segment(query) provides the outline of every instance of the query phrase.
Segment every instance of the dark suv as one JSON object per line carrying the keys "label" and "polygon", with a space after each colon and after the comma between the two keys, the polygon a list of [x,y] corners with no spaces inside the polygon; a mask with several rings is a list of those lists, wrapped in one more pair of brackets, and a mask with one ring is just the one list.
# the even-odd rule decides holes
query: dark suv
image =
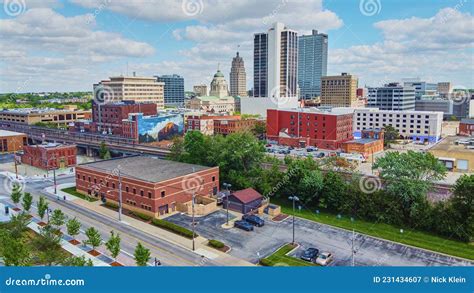
{"label": "dark suv", "polygon": [[234,222],[234,227],[247,231],[253,231],[254,229],[253,225],[246,221],[242,220],[239,220]]}
{"label": "dark suv", "polygon": [[247,214],[246,214],[242,216],[242,220],[246,221],[258,227],[260,227],[264,226],[264,220],[259,217],[255,215]]}
{"label": "dark suv", "polygon": [[301,259],[306,261],[313,262],[315,261],[319,253],[319,250],[315,248],[307,248],[300,257]]}

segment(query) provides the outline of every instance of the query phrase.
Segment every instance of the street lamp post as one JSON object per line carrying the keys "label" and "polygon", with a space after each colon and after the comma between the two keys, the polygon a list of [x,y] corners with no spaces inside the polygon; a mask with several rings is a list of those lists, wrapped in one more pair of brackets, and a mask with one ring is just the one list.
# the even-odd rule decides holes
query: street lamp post
{"label": "street lamp post", "polygon": [[292,231],[293,235],[292,240],[293,238],[292,243],[294,246],[295,242],[295,202],[300,200],[299,199],[297,196],[292,196],[288,198],[293,201],[293,218]]}
{"label": "street lamp post", "polygon": [[119,221],[121,221],[122,209],[122,181],[120,169],[119,167],[118,171],[119,189],[119,204],[118,217]]}
{"label": "street lamp post", "polygon": [[192,249],[194,252],[195,248],[195,214],[195,208],[194,210],[195,204],[195,194],[193,191],[192,200]]}
{"label": "street lamp post", "polygon": [[229,199],[231,184],[225,183],[223,183],[223,185],[226,189],[227,190],[226,197],[226,210],[227,216],[226,225],[229,225]]}

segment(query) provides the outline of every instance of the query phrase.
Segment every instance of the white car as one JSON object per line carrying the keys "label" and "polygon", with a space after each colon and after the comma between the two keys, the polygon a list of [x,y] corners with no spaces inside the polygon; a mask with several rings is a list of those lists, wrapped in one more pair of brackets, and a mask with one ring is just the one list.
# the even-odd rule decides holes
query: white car
{"label": "white car", "polygon": [[332,254],[327,252],[322,252],[324,253],[319,254],[316,260],[316,263],[322,266],[326,266],[331,262],[333,261],[333,256]]}

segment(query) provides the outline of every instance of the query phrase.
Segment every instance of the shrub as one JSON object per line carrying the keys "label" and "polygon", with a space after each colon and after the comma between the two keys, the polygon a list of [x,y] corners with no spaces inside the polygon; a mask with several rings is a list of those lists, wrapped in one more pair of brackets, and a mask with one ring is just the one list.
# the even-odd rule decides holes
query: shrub
{"label": "shrub", "polygon": [[[163,220],[154,218],[153,220],[152,218],[152,224],[156,226],[164,229],[177,234],[185,237],[191,239],[193,238],[193,234],[191,230],[185,228],[170,222]],[[195,233],[194,236],[196,237],[199,235]]]}
{"label": "shrub", "polygon": [[208,245],[214,248],[215,248],[219,249],[224,248],[225,244],[217,240],[211,239],[210,241],[209,239]]}
{"label": "shrub", "polygon": [[153,218],[151,216],[135,211],[130,212],[135,216],[145,221],[149,221]]}
{"label": "shrub", "polygon": [[114,209],[118,210],[119,207],[117,203],[106,201],[104,204],[104,206]]}

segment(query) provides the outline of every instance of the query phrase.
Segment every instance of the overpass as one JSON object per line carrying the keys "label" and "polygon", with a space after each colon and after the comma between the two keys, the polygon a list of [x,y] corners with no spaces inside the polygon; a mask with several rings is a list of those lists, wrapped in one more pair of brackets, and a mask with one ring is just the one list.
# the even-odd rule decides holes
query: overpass
{"label": "overpass", "polygon": [[34,141],[38,141],[55,142],[67,144],[75,144],[79,147],[85,148],[88,153],[93,149],[98,149],[103,141],[109,150],[126,154],[144,154],[157,156],[163,158],[167,156],[170,152],[169,150],[161,148],[140,144],[131,139],[108,135],[95,134],[89,133],[71,132],[64,130],[28,125],[20,123],[7,121],[0,121],[0,128],[3,129],[27,134],[28,138]]}

